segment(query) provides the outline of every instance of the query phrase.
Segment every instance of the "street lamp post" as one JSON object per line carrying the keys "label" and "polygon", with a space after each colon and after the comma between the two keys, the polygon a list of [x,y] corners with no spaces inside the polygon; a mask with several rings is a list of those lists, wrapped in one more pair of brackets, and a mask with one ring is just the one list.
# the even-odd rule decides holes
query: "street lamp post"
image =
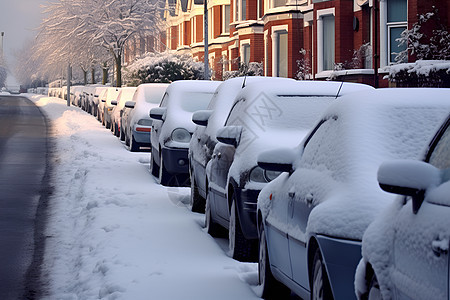
{"label": "street lamp post", "polygon": [[208,38],[208,17],[207,0],[203,0],[204,2],[204,78],[205,80],[210,79],[209,76],[209,56],[208,49],[209,51]]}
{"label": "street lamp post", "polygon": [[1,33],[0,48],[0,58],[3,58],[3,42],[4,34],[6,33],[2,32]]}

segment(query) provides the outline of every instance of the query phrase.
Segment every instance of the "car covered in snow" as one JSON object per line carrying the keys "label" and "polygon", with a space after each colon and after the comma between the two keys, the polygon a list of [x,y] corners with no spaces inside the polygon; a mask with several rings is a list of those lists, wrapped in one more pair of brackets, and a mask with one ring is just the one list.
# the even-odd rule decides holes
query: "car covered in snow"
{"label": "car covered in snow", "polygon": [[101,92],[104,90],[105,90],[109,87],[101,85],[97,85],[94,90],[93,92],[92,101],[89,100],[90,105],[89,106],[90,108],[88,112],[94,116],[97,117],[98,111],[98,107],[100,100],[99,100]]}
{"label": "car covered in snow", "polygon": [[184,186],[189,184],[189,175],[188,148],[195,125],[192,121],[192,114],[197,111],[206,109],[213,96],[216,89],[221,83],[220,81],[192,80],[183,80],[172,82],[167,89],[163,97],[159,107],[151,109],[150,116],[153,120],[152,126],[151,143],[151,168],[153,176],[158,176],[159,180],[162,185],[167,185]]}
{"label": "car covered in snow", "polygon": [[[388,161],[382,164],[378,171],[378,181],[381,188],[387,192],[401,195],[370,225],[363,236],[362,247],[363,258],[358,266],[354,285],[359,299],[449,299],[449,287],[450,209],[450,115],[426,149],[423,161],[407,160]],[[447,100],[450,98],[447,92]]]}
{"label": "car covered in snow", "polygon": [[128,103],[128,107],[126,107],[123,115],[124,119],[122,125],[123,129],[123,137],[132,152],[137,151],[142,147],[150,147],[150,141],[152,121],[149,115],[150,110],[153,108],[158,107],[165,92],[169,84],[163,83],[148,83],[139,85],[131,101],[135,103]]}
{"label": "car covered in snow", "polygon": [[294,81],[286,79],[284,81],[256,82],[248,84],[238,95],[228,116],[224,127],[218,130],[217,139],[220,143],[216,144],[212,157],[207,166],[207,175],[208,189],[205,212],[205,224],[208,232],[213,236],[218,233],[218,226],[228,229],[230,255],[234,258],[241,261],[256,261],[257,257],[258,237],[256,226],[256,210],[257,198],[260,191],[268,182],[277,176],[278,172],[264,172],[257,164],[257,156],[260,152],[277,147],[281,144],[294,147],[314,125],[316,120],[329,105],[336,100],[338,95],[363,89],[371,89],[368,85],[332,82]]}
{"label": "car covered in snow", "polygon": [[111,126],[110,128],[114,135],[118,137],[120,137],[120,133],[121,127],[120,118],[121,114],[126,102],[132,100],[133,97],[136,90],[136,87],[123,87],[120,91],[116,101],[112,101],[111,104],[113,105],[113,109],[111,113]]}
{"label": "car covered in snow", "polygon": [[119,94],[121,88],[114,87],[110,87],[105,90],[105,91],[101,96],[99,104],[99,110],[101,113],[101,119],[102,123],[105,127],[109,129],[111,125],[111,113],[114,106],[112,105],[111,101],[117,101],[117,98]]}
{"label": "car covered in snow", "polygon": [[237,95],[245,85],[257,81],[272,81],[281,80],[285,81],[287,79],[276,77],[266,77],[254,76],[250,77],[241,77],[229,79],[222,83],[217,89],[207,109],[193,113],[192,121],[198,125],[193,133],[189,148],[189,165],[191,190],[190,205],[193,212],[204,212],[207,191],[206,166],[212,156],[214,148],[217,143],[216,134],[217,130],[223,127]]}
{"label": "car covered in snow", "polygon": [[377,170],[384,161],[394,159],[418,159],[428,140],[448,114],[450,107],[450,91],[435,89],[378,89],[344,96],[329,107],[306,137],[294,148],[282,148],[262,153],[258,156],[258,164],[263,170],[283,173],[264,188],[258,198],[258,224],[260,247],[258,264],[260,282],[264,298],[287,290],[286,286],[303,298],[322,299],[355,299],[354,285],[355,271],[361,257],[361,242],[364,232],[377,215],[393,201],[393,197],[380,189],[377,180]]}

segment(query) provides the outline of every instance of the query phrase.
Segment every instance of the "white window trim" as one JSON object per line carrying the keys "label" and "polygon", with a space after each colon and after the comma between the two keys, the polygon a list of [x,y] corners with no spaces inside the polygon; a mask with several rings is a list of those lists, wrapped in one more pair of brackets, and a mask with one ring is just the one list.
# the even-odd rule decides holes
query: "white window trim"
{"label": "white window trim", "polygon": [[[400,27],[408,27],[407,19],[405,22],[396,22],[388,23],[387,16],[387,0],[380,0],[379,12],[380,16],[380,68],[386,67],[394,62],[390,62],[390,33],[389,28]],[[408,17],[408,11],[407,14]]]}
{"label": "white window trim", "polygon": [[264,76],[268,76],[268,66],[269,62],[268,53],[268,38],[269,34],[268,30],[265,30],[264,33]]}
{"label": "white window trim", "polygon": [[272,77],[278,77],[276,76],[278,68],[278,67],[276,59],[278,53],[277,52],[276,41],[277,35],[281,32],[285,33],[284,32],[288,33],[288,25],[281,25],[277,26],[273,26],[271,29],[272,52]]}
{"label": "white window trim", "polygon": [[[222,5],[222,34],[229,34],[230,32],[229,28],[230,28],[229,24],[225,24],[226,16],[226,6],[230,6],[230,13],[231,11],[231,6],[228,4],[224,5]],[[231,20],[231,15],[230,17],[230,22]],[[227,29],[228,26],[228,31]]]}
{"label": "white window trim", "polygon": [[[247,45],[250,47],[250,39],[244,39],[246,40],[241,40],[240,42],[239,53],[240,51],[241,63],[242,63],[244,59],[244,46]],[[250,63],[250,59],[249,57],[249,61]]]}
{"label": "white window trim", "polygon": [[320,10],[317,11],[317,69],[318,73],[324,71],[323,62],[323,17],[326,16],[335,16],[335,7],[331,8]]}

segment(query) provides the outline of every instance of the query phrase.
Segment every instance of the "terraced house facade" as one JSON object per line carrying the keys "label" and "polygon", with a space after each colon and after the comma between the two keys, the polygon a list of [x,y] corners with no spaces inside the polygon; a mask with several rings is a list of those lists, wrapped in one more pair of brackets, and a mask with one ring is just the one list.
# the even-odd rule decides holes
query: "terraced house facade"
{"label": "terraced house facade", "polygon": [[[397,39],[403,30],[411,28],[419,19],[419,15],[433,11],[434,7],[438,8],[440,23],[450,28],[450,4],[448,0],[208,0],[208,60],[213,73],[213,79],[221,80],[225,71],[237,70],[240,64],[253,62],[262,63],[264,75],[284,77],[314,79],[326,79],[332,76],[340,80],[368,83],[373,85],[378,74],[379,86],[387,86],[388,82],[382,79],[385,74],[384,67],[396,62],[396,53],[404,49],[405,45],[399,46]],[[146,51],[166,51],[187,52],[200,61],[204,60],[204,22],[203,18],[204,0],[167,0],[164,15],[166,30],[153,37],[137,41],[131,41],[125,56],[128,61]],[[430,32],[435,25],[429,24],[424,30]],[[415,61],[415,56],[409,56],[407,61]]]}

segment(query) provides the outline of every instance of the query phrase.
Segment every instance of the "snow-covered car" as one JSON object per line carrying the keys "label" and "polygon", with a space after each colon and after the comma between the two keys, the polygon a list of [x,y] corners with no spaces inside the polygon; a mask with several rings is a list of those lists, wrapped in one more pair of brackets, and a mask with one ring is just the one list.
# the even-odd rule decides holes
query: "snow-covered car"
{"label": "snow-covered car", "polygon": [[450,115],[428,146],[423,161],[407,160],[388,161],[381,165],[378,172],[378,181],[381,188],[387,192],[403,195],[396,198],[393,204],[388,207],[368,228],[363,236],[362,247],[363,258],[358,266],[354,281],[358,299],[449,299],[449,288],[450,208]]}
{"label": "snow-covered car", "polygon": [[101,99],[101,103],[99,103],[99,108],[101,105],[102,113],[102,123],[105,127],[109,129],[111,125],[111,113],[114,106],[113,106],[111,102],[113,101],[117,101],[117,98],[119,94],[121,88],[111,87],[110,87],[106,89],[106,92]]}
{"label": "snow-covered car", "polygon": [[324,110],[335,100],[341,87],[341,94],[359,90],[372,88],[366,85],[332,82],[294,81],[287,79],[283,81],[257,82],[248,84],[238,95],[229,114],[224,127],[218,130],[216,137],[220,143],[216,144],[211,160],[207,164],[207,175],[208,189],[205,213],[205,223],[208,233],[214,236],[218,233],[219,225],[229,230],[229,254],[235,259],[242,261],[257,261],[258,234],[256,224],[256,206],[258,194],[263,187],[279,173],[265,172],[257,165],[257,156],[260,152],[277,147],[281,144],[294,147],[314,125],[316,121]]}
{"label": "snow-covered car", "polygon": [[195,125],[192,121],[192,114],[196,111],[206,109],[216,89],[220,85],[221,81],[183,80],[171,83],[167,89],[162,99],[160,106],[150,110],[150,116],[153,120],[152,126],[151,143],[151,168],[153,176],[158,176],[159,180],[162,185],[168,185],[183,186],[188,184],[189,180],[189,171],[188,152],[189,144]]}
{"label": "snow-covered car", "polygon": [[259,278],[264,298],[286,289],[283,285],[288,287],[302,298],[322,299],[355,299],[354,281],[356,268],[361,258],[361,242],[364,232],[377,215],[392,202],[394,197],[381,190],[377,181],[377,170],[384,161],[394,159],[418,159],[429,138],[437,129],[450,110],[450,90],[434,89],[381,89],[361,92],[346,96],[335,102],[322,116],[314,128],[296,148],[278,149],[262,153],[258,157],[258,165],[267,171],[284,172],[264,188],[258,198],[258,213],[257,217],[260,243],[259,260]]}
{"label": "snow-covered car", "polygon": [[198,125],[193,134],[189,147],[189,165],[191,189],[190,205],[193,212],[204,212],[207,191],[206,166],[212,156],[214,148],[217,143],[216,134],[218,129],[223,127],[237,95],[245,85],[257,81],[266,81],[281,80],[285,81],[287,79],[276,77],[267,77],[254,76],[245,78],[243,77],[229,79],[222,83],[217,89],[207,109],[194,113],[192,118],[193,122]]}
{"label": "snow-covered car", "polygon": [[75,106],[79,106],[79,104],[81,100],[82,93],[84,86],[72,86],[71,89],[70,94],[71,92],[71,99],[70,97],[71,104]]}
{"label": "snow-covered car", "polygon": [[123,87],[120,91],[116,101],[112,101],[113,108],[111,114],[111,130],[115,136],[120,137],[121,123],[120,117],[126,102],[132,100],[134,94],[136,90],[136,87]]}
{"label": "snow-covered car", "polygon": [[[129,140],[127,140],[126,134],[127,128],[129,125],[130,121],[129,116],[131,112],[132,112],[134,108],[136,103],[133,100],[125,102],[125,105],[122,111],[122,113],[120,117],[121,121],[121,125],[122,127],[120,131],[120,139],[121,141],[125,141],[126,145],[129,146]],[[150,141],[150,135],[147,140]],[[150,129],[151,131],[151,127],[150,125]]]}
{"label": "snow-covered car", "polygon": [[150,147],[150,141],[152,120],[149,115],[151,109],[159,106],[166,90],[169,84],[163,83],[148,83],[139,85],[132,99],[134,103],[133,109],[129,111],[129,115],[126,118],[123,124],[124,130],[124,137],[126,144],[130,146],[130,152],[138,151],[142,147]]}
{"label": "snow-covered car", "polygon": [[95,87],[92,99],[92,103],[90,104],[90,108],[89,113],[93,115],[95,117],[97,117],[98,111],[98,106],[100,101],[99,98],[102,91],[108,88],[107,86],[100,85]]}

